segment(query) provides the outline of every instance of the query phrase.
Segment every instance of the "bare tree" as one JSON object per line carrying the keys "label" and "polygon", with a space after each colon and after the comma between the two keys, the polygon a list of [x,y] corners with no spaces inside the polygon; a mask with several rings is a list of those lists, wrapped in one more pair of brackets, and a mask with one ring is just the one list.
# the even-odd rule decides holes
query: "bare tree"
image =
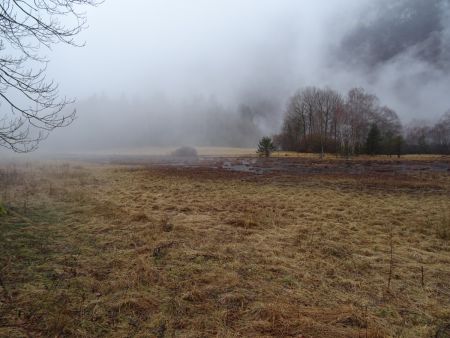
{"label": "bare tree", "polygon": [[351,89],[344,100],[341,94],[329,88],[308,87],[297,92],[289,101],[281,133],[275,139],[282,149],[302,151],[312,151],[320,153],[321,159],[326,151],[336,151],[348,157],[354,154],[362,153],[366,148],[370,126],[375,125],[380,129],[380,152],[391,155],[398,150],[399,146],[403,141],[402,134],[402,125],[396,113],[388,107],[381,107],[378,98],[361,88]]}
{"label": "bare tree", "polygon": [[432,141],[430,136],[431,132],[431,127],[429,126],[427,121],[413,121],[406,127],[406,142],[408,146],[408,152],[417,153],[428,153],[432,151],[431,146]]}
{"label": "bare tree", "polygon": [[[48,60],[39,54],[42,46],[48,48],[57,43],[63,43],[75,46],[83,46],[74,40],[75,36],[86,26],[86,14],[79,9],[85,6],[94,6],[102,2],[97,0],[36,0],[32,1],[16,0],[0,0],[0,146],[19,152],[27,152],[35,149],[40,141],[46,138],[49,132],[56,128],[69,125],[75,119],[75,111],[64,114],[63,109],[73,101],[59,95],[58,86],[55,82],[46,80],[45,73]],[[70,23],[63,25],[62,20]]]}
{"label": "bare tree", "polygon": [[437,152],[445,154],[450,154],[450,111],[446,112],[430,131],[430,136],[433,143],[435,147]]}
{"label": "bare tree", "polygon": [[304,91],[299,91],[293,95],[289,101],[287,108],[283,126],[282,134],[284,135],[283,142],[286,149],[293,150],[305,150],[307,147],[308,129],[309,123],[307,107],[307,104],[304,98]]}
{"label": "bare tree", "polygon": [[337,116],[343,106],[343,102],[340,94],[335,91],[331,89],[325,89],[323,90],[319,90],[317,94],[317,108],[319,129],[320,141],[320,157],[323,158],[324,157],[325,147],[330,139],[336,136],[336,132],[333,133],[333,130],[336,130],[336,126],[332,126],[337,120]]}
{"label": "bare tree", "polygon": [[334,126],[336,146],[340,149],[342,155],[345,155],[348,159],[355,151],[355,147],[353,134],[352,121],[353,119],[349,111],[343,106],[338,109],[335,116]]}
{"label": "bare tree", "polygon": [[322,89],[314,87],[307,87],[302,90],[297,92],[289,101],[284,121],[282,134],[284,134],[283,139],[290,144],[294,144],[291,150],[310,151],[320,150],[321,155],[323,156],[326,141],[329,136],[334,112],[340,95],[329,89]]}
{"label": "bare tree", "polygon": [[369,130],[370,124],[374,118],[374,116],[378,106],[378,99],[375,95],[367,94],[363,88],[353,88],[348,93],[346,103],[346,109],[349,116],[352,133],[352,142],[355,152],[361,153],[363,149]]}

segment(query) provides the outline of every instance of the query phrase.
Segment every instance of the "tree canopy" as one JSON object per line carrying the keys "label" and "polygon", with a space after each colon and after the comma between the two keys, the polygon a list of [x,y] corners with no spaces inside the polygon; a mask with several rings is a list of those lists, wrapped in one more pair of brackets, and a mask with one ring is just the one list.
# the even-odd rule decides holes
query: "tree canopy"
{"label": "tree canopy", "polygon": [[329,152],[340,153],[346,156],[365,153],[370,154],[400,155],[402,153],[435,153],[450,154],[450,111],[446,113],[432,126],[422,121],[414,122],[404,129],[396,112],[389,107],[381,105],[380,101],[375,95],[368,93],[363,88],[353,88],[344,96],[333,90],[328,88],[307,87],[294,94],[288,102],[281,131],[274,139],[277,145],[283,150],[324,153]]}

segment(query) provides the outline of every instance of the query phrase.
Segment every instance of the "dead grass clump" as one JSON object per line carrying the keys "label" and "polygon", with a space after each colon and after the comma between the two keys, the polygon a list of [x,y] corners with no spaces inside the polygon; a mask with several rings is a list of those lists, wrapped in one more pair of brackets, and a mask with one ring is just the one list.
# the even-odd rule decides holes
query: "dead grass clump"
{"label": "dead grass clump", "polygon": [[350,248],[346,245],[338,243],[326,242],[328,243],[321,243],[322,251],[325,255],[331,256],[342,259],[351,256],[351,253]]}
{"label": "dead grass clump", "polygon": [[247,229],[256,228],[260,227],[259,226],[258,222],[257,224],[253,219],[245,219],[237,218],[239,219],[234,219],[227,221],[227,225],[228,224],[235,227]]}
{"label": "dead grass clump", "polygon": [[436,226],[436,233],[439,238],[443,240],[450,240],[450,215],[447,215],[445,213],[437,223]]}
{"label": "dead grass clump", "polygon": [[164,232],[170,232],[172,231],[174,227],[172,223],[169,221],[169,217],[168,216],[164,216],[161,220],[160,225],[161,223],[161,227]]}
{"label": "dead grass clump", "polygon": [[434,336],[436,338],[446,338],[450,337],[450,323],[444,323],[446,324],[439,325],[439,326]]}
{"label": "dead grass clump", "polygon": [[166,254],[168,249],[174,246],[175,244],[175,242],[171,241],[172,242],[167,242],[158,244],[153,250],[153,254],[152,254],[155,259],[159,259],[163,258]]}
{"label": "dead grass clump", "polygon": [[245,295],[237,293],[227,293],[222,295],[221,295],[219,299],[219,303],[225,306],[227,309],[232,310],[244,309],[244,308],[249,302],[249,301]]}
{"label": "dead grass clump", "polygon": [[273,303],[258,303],[253,305],[252,316],[254,319],[252,325],[256,330],[263,334],[279,337],[289,337],[301,335],[300,321],[291,321],[290,318],[296,317],[296,311],[295,307],[287,304]]}
{"label": "dead grass clump", "polygon": [[130,215],[129,220],[132,222],[148,222],[150,220],[148,216],[143,212],[138,212]]}
{"label": "dead grass clump", "polygon": [[143,294],[122,295],[115,303],[110,305],[110,311],[112,311],[123,316],[132,314],[132,315],[137,317],[141,320],[144,320],[148,318],[150,314],[154,312],[159,308],[160,302],[147,295]]}
{"label": "dead grass clump", "polygon": [[344,313],[335,323],[343,326],[346,327],[367,328],[367,319],[362,317],[361,314],[352,313],[348,314]]}

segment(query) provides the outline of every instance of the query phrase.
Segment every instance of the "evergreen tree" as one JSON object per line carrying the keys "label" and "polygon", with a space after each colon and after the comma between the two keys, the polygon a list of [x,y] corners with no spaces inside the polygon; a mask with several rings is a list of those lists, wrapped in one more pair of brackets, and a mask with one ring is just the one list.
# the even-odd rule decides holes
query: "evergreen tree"
{"label": "evergreen tree", "polygon": [[262,156],[269,157],[272,151],[276,150],[276,149],[271,138],[266,136],[259,141],[257,152],[260,156]]}
{"label": "evergreen tree", "polygon": [[372,155],[378,154],[380,150],[381,142],[381,134],[379,129],[377,125],[376,124],[372,124],[369,131],[366,142],[366,150],[367,154]]}

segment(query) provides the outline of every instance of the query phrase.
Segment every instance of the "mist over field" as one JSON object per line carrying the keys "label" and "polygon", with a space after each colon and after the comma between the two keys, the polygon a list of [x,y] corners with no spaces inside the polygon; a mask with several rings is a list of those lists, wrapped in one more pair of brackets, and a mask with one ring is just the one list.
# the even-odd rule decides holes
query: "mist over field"
{"label": "mist over field", "polygon": [[319,338],[450,337],[450,0],[0,0],[0,337],[315,337]]}
{"label": "mist over field", "polygon": [[450,39],[449,0],[414,0],[280,1],[205,1],[127,1],[109,0],[100,6],[88,10],[89,29],[83,31],[79,39],[87,43],[86,47],[74,49],[59,44],[49,54],[48,77],[58,80],[62,94],[76,98],[77,119],[70,127],[54,131],[40,147],[45,150],[71,151],[156,145],[255,146],[261,135],[278,133],[289,97],[300,88],[307,86],[331,87],[344,95],[352,87],[362,87],[378,96],[382,102],[395,110],[404,123],[417,119],[437,120],[450,106],[448,91],[450,84]]}

